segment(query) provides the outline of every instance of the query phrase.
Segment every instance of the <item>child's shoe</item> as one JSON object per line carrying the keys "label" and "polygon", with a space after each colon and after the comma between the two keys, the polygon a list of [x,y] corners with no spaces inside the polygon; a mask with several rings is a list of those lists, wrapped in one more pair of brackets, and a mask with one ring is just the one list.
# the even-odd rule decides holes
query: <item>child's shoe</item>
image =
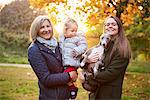
{"label": "child's shoe", "polygon": [[71,99],[75,99],[77,95],[78,89],[76,86],[75,88],[71,89],[70,92],[70,97]]}

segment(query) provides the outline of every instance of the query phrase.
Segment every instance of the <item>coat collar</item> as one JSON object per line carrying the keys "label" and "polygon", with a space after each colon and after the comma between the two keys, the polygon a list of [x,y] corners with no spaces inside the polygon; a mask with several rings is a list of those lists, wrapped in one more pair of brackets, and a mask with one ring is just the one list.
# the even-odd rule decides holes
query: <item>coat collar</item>
{"label": "coat collar", "polygon": [[61,60],[61,56],[60,52],[59,43],[55,50],[55,53],[53,53],[51,49],[48,48],[44,45],[38,41],[36,40],[35,42],[40,50],[41,51],[43,51],[52,55],[56,57],[56,60],[57,58],[60,62]]}
{"label": "coat collar", "polygon": [[36,40],[35,42],[38,46],[41,51],[44,51],[48,53],[53,53],[51,49],[50,49],[45,46],[43,46],[45,45]]}

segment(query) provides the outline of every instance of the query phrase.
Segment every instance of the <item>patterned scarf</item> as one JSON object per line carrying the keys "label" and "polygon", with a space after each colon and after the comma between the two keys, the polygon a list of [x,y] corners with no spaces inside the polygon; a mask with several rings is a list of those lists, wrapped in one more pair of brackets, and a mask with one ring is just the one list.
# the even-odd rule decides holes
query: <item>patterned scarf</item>
{"label": "patterned scarf", "polygon": [[56,39],[53,37],[49,40],[47,40],[43,38],[38,36],[37,39],[39,42],[43,44],[50,49],[55,53],[55,50],[58,44]]}

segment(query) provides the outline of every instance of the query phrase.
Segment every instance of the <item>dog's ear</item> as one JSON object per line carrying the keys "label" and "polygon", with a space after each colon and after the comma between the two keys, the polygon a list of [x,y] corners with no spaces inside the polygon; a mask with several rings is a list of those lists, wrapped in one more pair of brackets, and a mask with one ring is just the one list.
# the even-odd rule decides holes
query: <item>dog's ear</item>
{"label": "dog's ear", "polygon": [[101,45],[101,41],[99,39],[99,43],[95,46],[97,47]]}
{"label": "dog's ear", "polygon": [[96,47],[101,45],[101,35],[99,38],[99,42]]}
{"label": "dog's ear", "polygon": [[101,34],[100,39],[101,40],[104,36],[106,33],[102,33],[104,34]]}
{"label": "dog's ear", "polygon": [[105,33],[104,33],[100,35],[99,41],[99,45],[101,45],[101,42],[105,35]]}

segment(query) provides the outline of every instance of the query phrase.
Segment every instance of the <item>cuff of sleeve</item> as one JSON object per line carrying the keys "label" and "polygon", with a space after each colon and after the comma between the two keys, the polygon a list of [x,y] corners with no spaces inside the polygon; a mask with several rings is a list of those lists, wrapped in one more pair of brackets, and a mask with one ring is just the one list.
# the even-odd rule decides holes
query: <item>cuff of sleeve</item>
{"label": "cuff of sleeve", "polygon": [[67,72],[69,77],[68,81],[71,82],[72,80],[70,76],[69,72]]}

